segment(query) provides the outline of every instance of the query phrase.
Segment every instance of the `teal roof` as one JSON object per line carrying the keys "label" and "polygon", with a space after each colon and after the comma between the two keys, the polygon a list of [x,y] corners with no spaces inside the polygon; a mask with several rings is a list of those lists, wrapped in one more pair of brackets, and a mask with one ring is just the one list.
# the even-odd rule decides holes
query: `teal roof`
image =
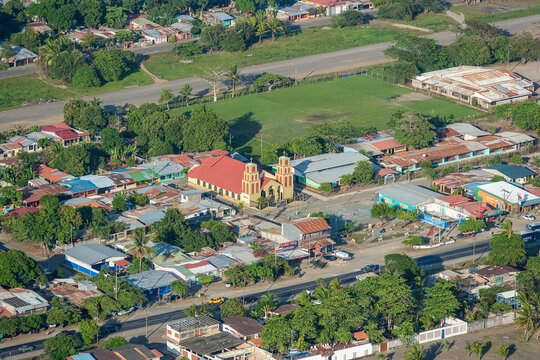
{"label": "teal roof", "polygon": [[533,176],[535,175],[535,172],[524,166],[513,165],[504,164],[494,165],[485,168],[495,170],[499,172],[505,176],[513,180],[526,177]]}

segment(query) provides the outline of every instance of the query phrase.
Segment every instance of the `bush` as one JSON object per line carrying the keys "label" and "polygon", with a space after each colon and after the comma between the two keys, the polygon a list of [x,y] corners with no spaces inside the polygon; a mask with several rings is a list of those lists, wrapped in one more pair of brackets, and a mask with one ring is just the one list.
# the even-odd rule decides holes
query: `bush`
{"label": "bush", "polygon": [[333,188],[331,184],[329,183],[323,183],[319,186],[318,190],[326,192],[332,192],[333,190]]}
{"label": "bush", "polygon": [[188,57],[194,56],[197,55],[204,53],[205,49],[204,45],[201,44],[197,42],[186,42],[188,43],[183,43],[175,45],[172,50],[174,54],[178,56],[182,55]]}
{"label": "bush", "polygon": [[417,236],[409,235],[407,239],[402,241],[402,244],[411,246],[418,245],[422,245],[425,243],[421,236]]}
{"label": "bush", "polygon": [[354,26],[360,25],[364,22],[364,18],[363,14],[359,11],[355,10],[347,10],[339,15],[332,17],[332,27],[339,28]]}
{"label": "bush", "polygon": [[83,66],[78,68],[73,77],[72,82],[75,86],[76,85],[83,87],[96,87],[102,85],[98,75],[96,71],[93,67]]}

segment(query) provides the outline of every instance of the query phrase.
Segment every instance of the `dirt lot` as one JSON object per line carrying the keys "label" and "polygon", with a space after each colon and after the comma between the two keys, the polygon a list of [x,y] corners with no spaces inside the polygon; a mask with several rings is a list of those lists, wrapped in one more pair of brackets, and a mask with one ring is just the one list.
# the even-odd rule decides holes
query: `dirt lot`
{"label": "dirt lot", "polygon": [[[540,358],[540,342],[532,338],[527,344],[524,339],[524,333],[516,326],[511,325],[493,328],[448,339],[451,345],[448,350],[445,349],[444,342],[435,342],[422,345],[426,353],[426,360],[453,360],[476,359],[476,354],[469,355],[465,349],[466,341],[472,342],[479,341],[484,345],[484,354],[481,359],[484,360],[499,360],[503,358],[497,352],[498,347],[502,344],[507,346],[514,345],[514,349],[509,358],[518,360],[536,360]],[[390,359],[395,360],[404,359],[406,349],[400,349],[396,351],[386,354],[386,359]],[[366,359],[372,360],[377,359],[377,356],[372,356]]]}

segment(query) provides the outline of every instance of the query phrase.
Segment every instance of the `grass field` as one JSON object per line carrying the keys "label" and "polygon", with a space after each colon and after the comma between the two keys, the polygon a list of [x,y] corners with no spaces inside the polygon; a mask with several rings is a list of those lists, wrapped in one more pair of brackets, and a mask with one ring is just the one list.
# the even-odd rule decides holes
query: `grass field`
{"label": "grass field", "polygon": [[69,89],[81,95],[81,96],[86,95],[98,94],[100,93],[119,90],[130,87],[148,85],[153,83],[153,80],[146,74],[139,70],[130,74],[123,79],[119,81],[110,82],[100,87],[86,88],[73,85],[69,85]]}
{"label": "grass field", "polygon": [[149,71],[160,78],[170,80],[196,75],[203,69],[210,67],[216,67],[221,65],[229,67],[234,63],[241,67],[294,58],[339,50],[370,44],[394,40],[402,31],[383,28],[356,28],[352,27],[340,29],[326,29],[318,28],[306,29],[301,32],[289,34],[278,38],[273,42],[269,39],[265,40],[260,44],[255,44],[245,52],[202,55],[192,57],[193,62],[188,64],[180,63],[181,58],[174,56],[169,52],[152,56],[144,64]]}
{"label": "grass field", "polygon": [[[453,114],[457,118],[479,113],[478,111],[445,99],[428,97],[388,83],[361,76],[360,76],[277,90],[261,94],[251,95],[207,105],[229,122],[233,139],[232,147],[246,154],[259,155],[261,134],[265,143],[284,143],[295,137],[305,134],[313,127],[325,121],[347,119],[354,125],[373,126],[383,130],[392,113],[401,108],[405,108],[422,113],[429,113],[433,111],[441,115]],[[186,109],[171,110],[172,115],[187,111]]]}
{"label": "grass field", "polygon": [[429,13],[425,14],[419,14],[414,20],[410,21],[388,20],[393,22],[406,24],[428,29],[438,32],[447,30],[453,26],[457,26],[459,24],[457,22],[443,13]]}
{"label": "grass field", "polygon": [[65,99],[74,95],[71,91],[55,87],[47,84],[38,79],[35,75],[29,75],[20,77],[4,79],[0,81],[0,110],[5,110],[20,107],[22,102],[29,101],[33,101],[39,99]]}
{"label": "grass field", "polygon": [[[490,12],[491,8],[489,3],[477,6],[467,6],[463,5],[457,6],[452,6],[451,10],[455,12],[459,12],[463,14],[466,20],[481,20],[487,22],[492,22],[540,14],[540,0],[530,0],[524,1],[522,0],[519,2],[524,4],[522,9],[511,10],[511,7],[508,11],[496,12]],[[501,7],[512,5],[518,5],[510,0],[506,4],[502,3]],[[496,4],[491,4],[494,8]]]}

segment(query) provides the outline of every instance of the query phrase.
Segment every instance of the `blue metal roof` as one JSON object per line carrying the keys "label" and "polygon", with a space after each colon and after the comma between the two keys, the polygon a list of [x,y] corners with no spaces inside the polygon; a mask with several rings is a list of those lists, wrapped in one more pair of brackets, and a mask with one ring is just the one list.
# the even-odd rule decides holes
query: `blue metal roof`
{"label": "blue metal roof", "polygon": [[98,189],[97,186],[90,181],[82,180],[80,178],[76,178],[76,179],[64,181],[61,181],[60,184],[66,187],[73,193],[77,193],[95,190]]}

